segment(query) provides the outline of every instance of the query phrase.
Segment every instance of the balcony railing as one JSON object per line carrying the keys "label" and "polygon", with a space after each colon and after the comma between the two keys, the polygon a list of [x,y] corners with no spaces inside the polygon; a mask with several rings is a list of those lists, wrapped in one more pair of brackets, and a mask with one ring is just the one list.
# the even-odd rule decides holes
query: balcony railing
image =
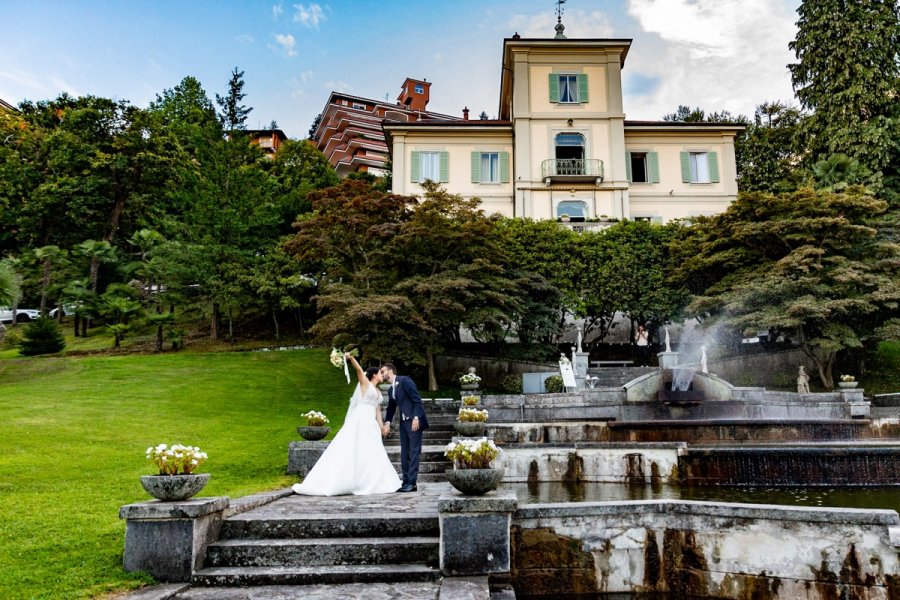
{"label": "balcony railing", "polygon": [[603,162],[598,159],[549,159],[542,162],[542,179],[549,183],[553,181],[603,181]]}

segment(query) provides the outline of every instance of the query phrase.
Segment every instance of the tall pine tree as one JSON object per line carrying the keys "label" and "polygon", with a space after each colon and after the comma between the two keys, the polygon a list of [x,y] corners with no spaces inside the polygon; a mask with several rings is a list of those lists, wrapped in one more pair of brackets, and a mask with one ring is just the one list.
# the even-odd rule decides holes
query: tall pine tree
{"label": "tall pine tree", "polygon": [[246,95],[243,91],[244,83],[243,77],[245,72],[238,70],[236,66],[233,71],[229,85],[228,93],[224,98],[216,93],[216,101],[221,110],[220,117],[223,126],[226,131],[242,130],[246,129],[246,121],[248,116],[252,109],[240,104]]}
{"label": "tall pine tree", "polygon": [[797,37],[790,45],[799,62],[789,65],[796,95],[804,108],[813,111],[805,125],[810,152],[807,158],[811,164],[840,152],[858,160],[875,185],[900,150],[900,95],[900,64],[897,59],[900,46],[900,16],[896,0],[804,0],[800,6]]}

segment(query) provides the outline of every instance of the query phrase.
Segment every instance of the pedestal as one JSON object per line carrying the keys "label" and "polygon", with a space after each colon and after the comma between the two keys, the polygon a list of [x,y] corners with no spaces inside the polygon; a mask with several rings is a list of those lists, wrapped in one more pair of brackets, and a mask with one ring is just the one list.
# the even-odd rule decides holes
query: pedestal
{"label": "pedestal", "polygon": [[589,353],[585,352],[576,352],[573,353],[573,369],[575,373],[576,381],[578,385],[578,389],[586,389],[585,380],[588,374],[589,360]]}
{"label": "pedestal", "polygon": [[672,351],[664,351],[657,354],[660,369],[670,369],[678,365],[679,357],[679,353]]}
{"label": "pedestal", "polygon": [[511,518],[517,507],[517,498],[513,490],[498,490],[479,496],[464,496],[456,491],[443,494],[438,503],[440,526],[440,566],[444,575],[483,575],[495,573],[507,573],[510,569],[510,536]]}
{"label": "pedestal", "polygon": [[183,582],[190,581],[192,573],[202,567],[208,545],[218,539],[224,512],[229,507],[229,499],[225,497],[210,497],[177,502],[150,501],[126,505],[120,508],[119,517],[127,521],[123,564],[125,571],[146,571],[161,582]]}
{"label": "pedestal", "polygon": [[305,477],[320,458],[330,442],[326,441],[296,441],[289,444],[289,450],[287,474],[296,474],[301,477]]}

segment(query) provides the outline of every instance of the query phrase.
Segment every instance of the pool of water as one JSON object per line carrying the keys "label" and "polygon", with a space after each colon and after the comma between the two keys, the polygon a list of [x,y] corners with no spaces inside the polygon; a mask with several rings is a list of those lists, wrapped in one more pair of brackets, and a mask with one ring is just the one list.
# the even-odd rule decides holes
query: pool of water
{"label": "pool of water", "polygon": [[622,501],[631,500],[673,499],[744,503],[771,504],[817,507],[867,508],[890,509],[900,512],[900,486],[863,488],[859,487],[743,487],[699,486],[683,487],[667,485],[631,485],[611,483],[582,483],[542,482],[538,483],[507,483],[500,486],[515,491],[520,504],[572,502]]}

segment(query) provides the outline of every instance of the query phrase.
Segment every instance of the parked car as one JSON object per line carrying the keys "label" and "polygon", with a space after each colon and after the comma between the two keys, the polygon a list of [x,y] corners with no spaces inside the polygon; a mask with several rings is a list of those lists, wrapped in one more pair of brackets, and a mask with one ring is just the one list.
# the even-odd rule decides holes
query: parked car
{"label": "parked car", "polygon": [[[62,305],[62,316],[64,317],[75,313],[75,305]],[[60,307],[56,307],[49,311],[48,316],[55,319],[59,313]]]}
{"label": "parked car", "polygon": [[[39,317],[40,313],[37,309],[26,309],[18,308],[16,311],[16,319],[17,323],[29,322]],[[12,323],[13,319],[13,313],[11,308],[7,307],[0,307],[0,323]]]}

